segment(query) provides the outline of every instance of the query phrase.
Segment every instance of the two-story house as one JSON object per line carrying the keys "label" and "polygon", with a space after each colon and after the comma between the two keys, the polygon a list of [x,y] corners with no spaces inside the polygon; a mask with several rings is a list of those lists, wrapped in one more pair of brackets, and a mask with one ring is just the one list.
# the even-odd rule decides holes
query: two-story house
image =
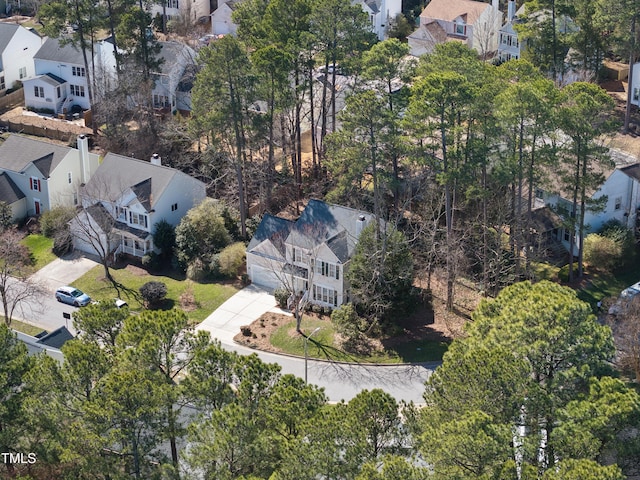
{"label": "two-story house", "polygon": [[154,81],[154,87],[152,93],[153,108],[169,111],[177,110],[189,112],[191,108],[190,88],[193,84],[193,78],[195,78],[195,61],[196,53],[192,48],[182,43],[170,41],[172,42],[159,42],[161,47],[158,58],[161,62],[159,70],[151,73]]}
{"label": "two-story house", "polygon": [[75,248],[88,253],[100,255],[99,249],[110,254],[122,253],[141,257],[155,250],[153,243],[154,225],[163,219],[175,227],[190,208],[202,202],[206,195],[205,184],[176,169],[161,165],[161,158],[155,154],[150,161],[144,161],[111,153],[104,157],[98,169],[82,191],[82,205],[85,209],[70,223]]}
{"label": "two-story house", "polygon": [[237,26],[232,19],[232,14],[239,2],[235,0],[218,0],[218,7],[210,14],[211,18],[211,35],[226,35],[231,34],[235,35],[237,31]]}
{"label": "two-story house", "polygon": [[87,50],[87,60],[90,68],[96,70],[87,72],[84,61],[84,57],[80,49],[70,43],[62,44],[58,39],[48,38],[34,56],[35,77],[23,82],[26,107],[42,111],[49,111],[54,114],[68,113],[75,104],[83,110],[91,110],[91,105],[89,95],[89,83],[91,75],[95,74],[96,80],[92,85],[100,84],[102,88],[98,91],[93,90],[94,95],[106,93],[109,89],[115,87],[116,70],[114,48],[113,44],[107,40],[94,43],[94,56]]}
{"label": "two-story house", "polygon": [[16,24],[4,23],[0,23],[0,92],[4,92],[7,88],[14,88],[17,81],[23,81],[35,75],[33,57],[39,49],[42,43],[42,38],[33,31]]}
{"label": "two-story house", "polygon": [[77,141],[78,149],[53,144],[46,141],[33,139],[12,133],[0,146],[0,200],[11,205],[14,220],[40,214],[56,206],[73,206],[79,204],[79,192],[81,185],[85,184],[97,170],[100,156],[89,152],[87,136],[81,135]]}
{"label": "two-story house", "polygon": [[501,62],[504,62],[513,59],[520,59],[522,54],[522,43],[514,26],[518,21],[518,17],[524,13],[524,5],[516,11],[516,4],[515,0],[508,0],[507,15],[506,21],[499,31],[498,57]]}
{"label": "two-story house", "polygon": [[204,19],[206,20],[211,11],[211,4],[210,0],[167,0],[164,2],[151,2],[148,7],[150,12],[153,17],[165,15],[166,13],[167,21],[182,19],[186,20],[193,25],[200,22]]}
{"label": "two-story house", "polygon": [[502,14],[498,8],[498,0],[493,0],[492,4],[471,0],[431,0],[420,15],[420,27],[408,37],[411,54],[415,56],[420,56],[426,53],[431,53],[437,44],[453,41],[460,42],[477,51],[480,56],[487,58],[496,53],[498,46],[498,33],[502,24]]}
{"label": "two-story house", "polygon": [[324,306],[336,307],[348,302],[348,285],[344,277],[354,253],[358,238],[364,227],[375,218],[369,213],[312,199],[308,203],[300,217],[295,221],[268,215],[264,216],[247,248],[247,271],[252,283],[272,289],[284,286],[292,293],[307,295],[310,302]]}

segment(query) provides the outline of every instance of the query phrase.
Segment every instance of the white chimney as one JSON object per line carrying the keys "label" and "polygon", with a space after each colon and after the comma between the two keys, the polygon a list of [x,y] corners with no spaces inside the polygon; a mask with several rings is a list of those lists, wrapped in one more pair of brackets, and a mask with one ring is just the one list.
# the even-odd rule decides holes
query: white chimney
{"label": "white chimney", "polygon": [[507,19],[508,22],[511,22],[515,16],[516,8],[516,4],[515,0],[509,0],[508,4]]}
{"label": "white chimney", "polygon": [[80,164],[81,176],[81,180],[82,184],[86,184],[88,182],[90,175],[88,142],[88,138],[85,134],[78,135],[77,143],[77,147],[79,152]]}
{"label": "white chimney", "polygon": [[159,154],[158,153],[154,153],[151,157],[150,162],[151,164],[160,166],[161,164],[161,158]]}
{"label": "white chimney", "polygon": [[499,0],[492,0],[492,6],[495,11],[499,11]]}
{"label": "white chimney", "polygon": [[365,215],[360,214],[356,223],[356,237],[359,237],[362,231],[366,225],[366,219]]}

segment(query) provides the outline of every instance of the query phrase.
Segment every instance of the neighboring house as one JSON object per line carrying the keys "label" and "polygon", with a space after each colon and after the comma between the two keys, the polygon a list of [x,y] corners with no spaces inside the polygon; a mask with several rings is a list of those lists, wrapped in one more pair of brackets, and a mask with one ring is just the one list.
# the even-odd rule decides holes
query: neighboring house
{"label": "neighboring house", "polygon": [[498,57],[501,62],[504,62],[513,59],[521,59],[523,45],[521,41],[519,41],[518,34],[513,25],[518,22],[518,17],[524,13],[524,5],[516,11],[516,4],[515,0],[509,0],[508,2],[506,23],[500,29],[499,34]]}
{"label": "neighboring house", "polygon": [[632,94],[631,103],[639,107],[640,107],[640,63],[634,63],[632,70],[631,85],[627,86],[631,89]]}
{"label": "neighboring house", "polygon": [[336,307],[348,301],[348,286],[344,279],[361,230],[375,218],[369,213],[312,199],[307,205],[302,214],[296,221],[292,221],[266,214],[263,218],[247,248],[247,273],[253,283],[272,289],[285,285],[290,291],[309,296],[309,301],[323,306]]}
{"label": "neighboring house", "polygon": [[372,30],[377,36],[379,40],[384,40],[387,36],[387,32],[391,21],[395,20],[398,15],[402,13],[402,0],[353,0],[352,4],[359,4],[363,10],[368,16]]}
{"label": "neighboring house", "polygon": [[420,15],[420,27],[408,37],[408,42],[412,55],[417,56],[432,52],[437,44],[453,41],[460,42],[477,51],[482,56],[488,58],[498,50],[498,33],[502,24],[502,14],[498,8],[498,0],[493,0],[492,4],[469,0],[431,0]]}
{"label": "neighboring house", "polygon": [[65,360],[61,350],[62,346],[68,341],[74,338],[73,336],[65,326],[63,326],[50,333],[44,332],[43,334],[35,337],[18,331],[14,331],[16,338],[25,344],[29,355],[38,355],[44,353],[61,363]]}
{"label": "neighboring house", "polygon": [[73,206],[78,204],[80,186],[88,181],[91,176],[98,168],[99,156],[88,152],[88,138],[82,135],[78,138],[78,149],[58,145],[13,134],[0,145],[0,200],[5,201],[11,205],[14,220],[40,214],[56,206]]}
{"label": "neighboring house", "polygon": [[[161,165],[161,158],[155,154],[150,162],[109,153],[105,157],[96,172],[83,190],[82,197],[83,214],[79,214],[71,223],[71,231],[74,238],[74,248],[93,254],[97,254],[96,241],[100,243],[100,248],[112,255],[122,253],[140,257],[155,251],[152,236],[156,223],[164,220],[174,226],[178,225],[183,216],[194,206],[200,203],[206,196],[205,184],[176,169]],[[87,232],[96,233],[89,239]]]}
{"label": "neighboring house", "polygon": [[240,1],[235,0],[218,0],[218,8],[211,13],[211,33],[214,35],[224,35],[231,34],[235,35],[237,31],[237,25],[232,20],[231,15]]}
{"label": "neighboring house", "polygon": [[[58,39],[48,38],[40,48],[34,57],[35,77],[23,82],[26,107],[42,111],[50,111],[56,115],[68,113],[75,104],[83,110],[91,110],[88,85],[91,73],[86,71],[82,52],[72,44],[61,44]],[[92,85],[101,87],[93,90],[96,99],[105,94],[115,86],[116,71],[114,49],[113,43],[107,39],[94,44],[94,57],[87,51],[87,59],[90,69],[95,66],[95,81]]]}
{"label": "neighboring house", "polygon": [[151,73],[155,83],[152,94],[153,107],[170,112],[176,110],[189,112],[191,108],[191,89],[195,75],[195,51],[183,43],[173,42],[159,42],[161,49],[157,58],[161,60],[160,71]]}
{"label": "neighboring house", "polygon": [[[603,210],[595,212],[587,210],[585,214],[585,234],[596,232],[601,229],[604,224],[610,221],[616,221],[637,233],[640,223],[640,216],[638,215],[640,207],[640,162],[631,164],[620,164],[612,171],[604,172],[606,179],[597,190],[590,192],[589,199],[594,200],[606,198]],[[572,203],[570,199],[557,193],[543,191],[539,189],[536,193],[536,197],[543,200],[551,209],[561,217],[569,215],[571,210]],[[562,226],[560,222],[553,231],[555,238],[569,251],[572,232]],[[578,238],[575,243],[577,249]]]}
{"label": "neighboring house", "polygon": [[0,93],[9,88],[14,88],[17,81],[23,81],[34,76],[35,72],[33,58],[36,53],[39,49],[42,43],[42,38],[31,30],[25,28],[16,24],[0,23]]}
{"label": "neighboring house", "polygon": [[211,12],[210,0],[166,0],[166,7],[163,8],[162,2],[155,2],[150,4],[150,11],[152,16],[155,17],[158,15],[162,16],[166,8],[167,21],[182,19],[188,19],[191,24],[195,24],[201,22],[203,18],[205,21]]}

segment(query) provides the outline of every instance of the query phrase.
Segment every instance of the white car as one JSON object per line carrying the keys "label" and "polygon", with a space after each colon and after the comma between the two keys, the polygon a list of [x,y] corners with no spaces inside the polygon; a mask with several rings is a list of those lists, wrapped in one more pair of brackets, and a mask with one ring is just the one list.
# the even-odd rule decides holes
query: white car
{"label": "white car", "polygon": [[91,302],[91,298],[86,294],[74,287],[69,286],[65,286],[57,289],[55,293],[55,296],[58,301],[64,303],[78,307],[87,305]]}

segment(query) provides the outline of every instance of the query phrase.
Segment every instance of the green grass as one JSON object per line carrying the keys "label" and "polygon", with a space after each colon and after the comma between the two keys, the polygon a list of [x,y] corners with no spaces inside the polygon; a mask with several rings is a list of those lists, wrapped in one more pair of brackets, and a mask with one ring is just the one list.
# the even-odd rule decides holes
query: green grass
{"label": "green grass", "polygon": [[[309,334],[317,328],[321,328],[308,342],[308,354],[309,358],[337,361],[363,363],[405,363],[435,361],[440,361],[448,345],[444,342],[427,341],[406,343],[397,347],[389,348],[384,351],[369,355],[360,355],[341,350],[335,340],[335,331],[330,321],[311,318],[304,316],[301,326],[302,331]],[[295,320],[280,327],[271,337],[271,344],[286,353],[293,355],[304,356],[304,338],[299,335],[290,335],[291,330],[295,329]]]}
{"label": "green grass", "polygon": [[622,290],[635,283],[640,281],[640,266],[637,260],[634,265],[627,268],[624,271],[613,274],[607,274],[589,269],[587,271],[589,281],[585,287],[578,290],[578,297],[582,300],[590,304],[595,308],[598,301],[602,300],[605,304],[613,302]]}
{"label": "green grass", "polygon": [[34,262],[34,267],[37,271],[58,257],[52,252],[53,243],[53,239],[51,239],[39,234],[30,234],[23,239],[22,242],[28,249]]}
{"label": "green grass", "polygon": [[538,280],[542,280],[557,281],[558,277],[558,273],[560,269],[558,266],[543,262],[531,262],[530,266],[534,277]]}
{"label": "green grass", "polygon": [[[180,297],[187,289],[191,288],[197,306],[196,310],[188,311],[187,314],[191,322],[198,323],[202,321],[225,301],[238,291],[235,286],[212,283],[198,283],[161,275],[144,274],[142,275],[123,268],[110,270],[116,281],[125,286],[127,291],[120,293],[120,298],[128,302],[132,310],[142,310],[143,306],[139,300],[139,288],[148,281],[156,281],[165,283],[167,287],[167,296],[162,308],[180,307]],[[102,266],[97,266],[71,284],[92,297],[93,300],[112,300],[118,296],[117,290],[104,278],[104,271]]]}
{"label": "green grass", "polygon": [[[34,336],[38,334],[43,331],[43,328],[34,326],[17,320],[12,320],[10,327],[14,330],[24,333],[28,335]],[[4,321],[4,317],[2,317],[2,321]]]}

